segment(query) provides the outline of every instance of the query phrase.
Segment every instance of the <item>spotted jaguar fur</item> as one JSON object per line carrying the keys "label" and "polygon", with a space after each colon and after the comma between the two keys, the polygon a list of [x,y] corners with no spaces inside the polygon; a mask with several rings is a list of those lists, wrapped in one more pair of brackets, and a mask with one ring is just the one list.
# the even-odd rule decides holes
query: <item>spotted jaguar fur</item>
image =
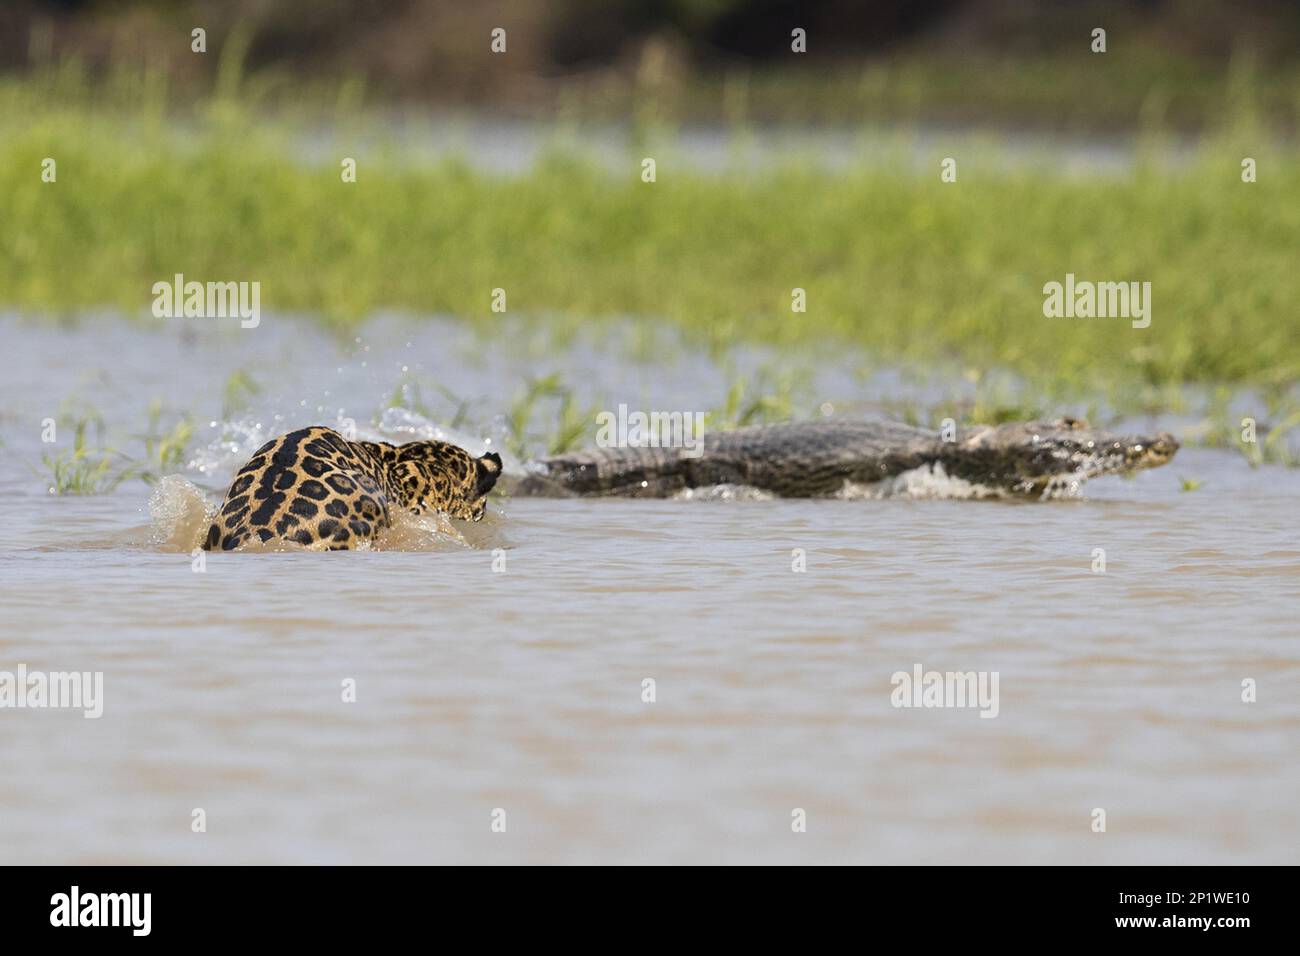
{"label": "spotted jaguar fur", "polygon": [[456,519],[481,520],[485,511],[487,498],[501,472],[501,458],[495,452],[476,458],[457,446],[442,441],[418,441],[401,445],[349,440],[327,427],[309,427],[290,432],[262,446],[236,475],[203,543],[204,550],[233,550],[255,539],[261,542],[289,541],[313,550],[339,550],[357,547],[391,524],[390,508],[403,508],[416,514],[441,513]]}

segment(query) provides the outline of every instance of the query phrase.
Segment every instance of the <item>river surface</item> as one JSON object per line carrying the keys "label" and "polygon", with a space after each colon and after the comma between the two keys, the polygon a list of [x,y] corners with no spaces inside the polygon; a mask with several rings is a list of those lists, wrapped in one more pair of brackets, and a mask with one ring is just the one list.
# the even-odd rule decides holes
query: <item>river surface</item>
{"label": "river surface", "polygon": [[[653,362],[600,342],[484,341],[448,322],[379,319],[358,336],[334,339],[307,323],[265,314],[256,332],[185,319],[151,330],[106,318],[65,329],[0,317],[0,670],[103,672],[102,717],[87,720],[80,709],[0,708],[0,863],[408,863],[425,862],[1296,863],[1300,854],[1300,471],[1249,467],[1237,453],[1185,448],[1168,468],[1089,484],[1081,500],[1023,503],[897,497],[883,500],[497,501],[485,522],[468,528],[408,528],[371,552],[211,554],[197,571],[189,546],[233,473],[259,443],[294,426],[354,420],[361,435],[396,440],[445,432],[476,452],[505,443],[510,405],[528,376],[557,372],[574,387],[575,402],[689,411],[719,404],[728,380],[713,360],[686,349]],[[134,478],[95,496],[53,495],[42,456],[71,448],[70,414],[102,416],[105,441],[137,456],[155,397],[165,426],[187,411],[197,424],[182,463],[154,487]],[[894,707],[894,674],[915,670],[998,675],[993,707]],[[807,383],[808,409],[867,410],[891,382],[819,360]],[[261,390],[226,388],[238,368]],[[41,442],[45,418],[59,420],[56,443]],[[773,358],[741,358],[742,375]],[[405,408],[386,409],[405,380]]]}

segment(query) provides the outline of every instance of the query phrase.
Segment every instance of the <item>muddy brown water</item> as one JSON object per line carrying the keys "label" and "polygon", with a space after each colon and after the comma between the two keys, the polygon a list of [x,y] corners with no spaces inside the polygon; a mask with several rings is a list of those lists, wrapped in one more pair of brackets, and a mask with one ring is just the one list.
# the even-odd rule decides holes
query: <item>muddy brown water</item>
{"label": "muddy brown water", "polygon": [[[497,355],[445,325],[385,320],[343,344],[294,321],[265,316],[257,335],[201,328],[146,330],[106,319],[66,331],[8,319],[0,320],[4,343],[0,389],[0,670],[103,672],[102,717],[71,709],[0,708],[0,750],[9,771],[0,794],[0,862],[868,862],[1295,863],[1300,839],[1299,474],[1278,467],[1251,469],[1235,454],[1186,448],[1168,468],[1088,485],[1083,500],[1029,504],[899,498],[876,501],[503,501],[473,528],[404,527],[388,546],[365,553],[214,554],[195,572],[186,537],[254,446],[286,428],[353,417],[364,432],[399,439],[431,430],[424,416],[383,410],[403,374],[438,382],[471,403],[456,437],[500,444],[510,399],[526,375],[557,370],[603,401],[682,410],[716,405],[726,383],[708,361],[692,354],[653,364],[591,346]],[[199,423],[184,467],[158,489],[133,480],[100,497],[50,495],[40,425],[74,396],[91,401],[125,449],[144,428],[151,397]],[[998,673],[997,717],[975,708],[893,707],[892,676],[922,670]],[[869,402],[870,387],[834,369],[813,382],[814,400]],[[240,411],[222,415],[222,384],[240,367],[263,387]],[[192,832],[194,810],[204,810],[207,832]],[[1257,700],[1242,702],[1244,680],[1255,681]]]}

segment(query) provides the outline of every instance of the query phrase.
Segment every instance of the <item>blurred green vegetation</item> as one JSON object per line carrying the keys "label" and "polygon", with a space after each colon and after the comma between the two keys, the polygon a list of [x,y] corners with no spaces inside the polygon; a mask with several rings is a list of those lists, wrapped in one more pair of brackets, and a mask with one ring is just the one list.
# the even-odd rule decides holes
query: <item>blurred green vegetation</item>
{"label": "blurred green vegetation", "polygon": [[[634,320],[677,326],[690,346],[721,350],[741,341],[788,347],[845,343],[881,363],[959,362],[976,369],[1003,368],[1053,392],[1106,395],[1114,408],[1170,408],[1182,383],[1247,385],[1284,410],[1300,377],[1300,288],[1300,157],[1270,146],[1247,86],[1237,89],[1236,123],[1171,161],[1170,142],[1152,129],[1131,173],[1113,177],[1067,175],[1040,164],[1004,163],[991,145],[934,145],[933,162],[917,165],[913,146],[834,170],[813,162],[709,172],[687,170],[649,124],[621,170],[612,171],[574,148],[555,148],[524,175],[493,174],[452,158],[429,163],[372,127],[344,91],[328,128],[338,141],[359,145],[310,163],[292,124],[255,118],[259,92],[243,81],[232,53],[213,98],[177,112],[160,75],[124,72],[108,85],[91,87],[72,64],[39,78],[0,83],[0,305],[54,320],[112,305],[147,322],[153,283],[183,272],[187,279],[260,281],[262,312],[303,312],[344,331],[382,307],[454,315],[489,329],[501,318],[490,311],[493,288],[506,289],[510,314],[566,328]],[[1042,316],[1043,285],[1070,273],[1082,279],[1152,282],[1152,324],[1137,331],[1124,319],[1049,319]],[[940,183],[939,159],[957,156],[958,182]],[[658,182],[641,182],[641,155],[658,157]],[[1259,182],[1241,182],[1242,156],[1259,161]],[[357,158],[358,182],[341,181],[339,159]],[[791,312],[791,290],[807,290],[807,312]],[[40,180],[45,156],[57,161],[57,182]]]}

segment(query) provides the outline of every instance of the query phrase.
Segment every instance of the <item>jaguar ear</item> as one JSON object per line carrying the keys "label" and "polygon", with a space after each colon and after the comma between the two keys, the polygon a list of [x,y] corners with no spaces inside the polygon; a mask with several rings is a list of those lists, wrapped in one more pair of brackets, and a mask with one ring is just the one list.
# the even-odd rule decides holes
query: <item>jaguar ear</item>
{"label": "jaguar ear", "polygon": [[480,497],[486,495],[495,485],[502,469],[502,461],[500,455],[495,452],[490,452],[476,460],[476,495]]}

